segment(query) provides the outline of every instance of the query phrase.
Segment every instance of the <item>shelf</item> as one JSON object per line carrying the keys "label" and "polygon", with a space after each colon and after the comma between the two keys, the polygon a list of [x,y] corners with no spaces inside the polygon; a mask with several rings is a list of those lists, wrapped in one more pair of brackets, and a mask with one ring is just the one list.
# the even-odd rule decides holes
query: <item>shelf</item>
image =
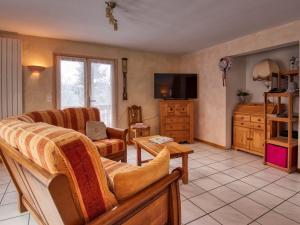
{"label": "shelf", "polygon": [[288,70],[283,72],[282,72],[278,75],[283,76],[295,76],[299,75],[299,70]]}
{"label": "shelf", "polygon": [[267,116],[267,120],[270,121],[285,122],[296,122],[298,121],[298,117],[294,117],[290,119],[287,117],[279,117],[273,114],[268,114]]}
{"label": "shelf", "polygon": [[265,92],[268,98],[269,97],[284,97],[297,96],[299,95],[299,91],[295,91],[297,92],[291,92],[293,93],[287,92],[277,93]]}
{"label": "shelf", "polygon": [[[268,145],[269,144],[272,144],[288,148],[289,147],[288,142],[288,138],[287,137],[283,137],[279,136],[281,137],[273,137],[267,140]],[[298,145],[298,140],[296,139],[291,139],[291,145],[290,147],[294,147]]]}

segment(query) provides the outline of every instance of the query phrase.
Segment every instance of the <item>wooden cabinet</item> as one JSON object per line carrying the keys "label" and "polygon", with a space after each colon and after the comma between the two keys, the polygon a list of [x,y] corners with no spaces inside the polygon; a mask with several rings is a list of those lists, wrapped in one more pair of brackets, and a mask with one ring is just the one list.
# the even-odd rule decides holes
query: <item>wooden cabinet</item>
{"label": "wooden cabinet", "polygon": [[[264,147],[265,143],[264,122],[264,104],[238,104],[234,112],[233,119],[233,148],[236,149],[252,153],[258,155],[263,156],[265,148]],[[268,107],[268,111],[270,114],[275,112],[275,105],[271,105]],[[267,132],[268,136],[269,136],[273,129],[268,124],[267,128]]]}
{"label": "wooden cabinet", "polygon": [[177,142],[186,142],[193,143],[194,137],[194,106],[192,100],[161,100],[159,104],[160,104],[160,135],[171,137]]}

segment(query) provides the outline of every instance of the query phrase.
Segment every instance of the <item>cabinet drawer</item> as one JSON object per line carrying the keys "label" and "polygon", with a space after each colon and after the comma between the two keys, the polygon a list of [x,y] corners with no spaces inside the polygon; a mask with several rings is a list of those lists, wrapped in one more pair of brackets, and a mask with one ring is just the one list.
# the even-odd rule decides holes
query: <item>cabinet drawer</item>
{"label": "cabinet drawer", "polygon": [[189,124],[187,123],[174,123],[172,124],[166,124],[166,130],[176,130],[174,131],[179,130],[179,131],[182,130],[189,130]]}
{"label": "cabinet drawer", "polygon": [[251,123],[249,122],[239,121],[235,121],[234,124],[235,126],[239,126],[243,127],[252,128]]}
{"label": "cabinet drawer", "polygon": [[178,142],[185,141],[189,141],[190,138],[189,133],[188,131],[168,131],[163,135],[170,137],[174,139],[174,141]]}
{"label": "cabinet drawer", "polygon": [[264,129],[264,124],[260,123],[250,123],[252,124],[252,128],[262,130]]}
{"label": "cabinet drawer", "polygon": [[264,117],[262,116],[251,116],[251,122],[259,123],[263,123],[264,121]]}
{"label": "cabinet drawer", "polygon": [[189,117],[170,117],[166,118],[166,123],[188,123],[190,119]]}
{"label": "cabinet drawer", "polygon": [[234,120],[237,121],[250,121],[250,115],[247,115],[237,114],[235,115],[234,116]]}

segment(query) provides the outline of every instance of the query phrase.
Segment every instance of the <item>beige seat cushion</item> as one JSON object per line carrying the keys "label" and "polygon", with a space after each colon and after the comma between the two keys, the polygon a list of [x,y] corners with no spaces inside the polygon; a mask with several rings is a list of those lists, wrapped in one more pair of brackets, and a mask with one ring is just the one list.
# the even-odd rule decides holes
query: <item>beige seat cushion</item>
{"label": "beige seat cushion", "polygon": [[114,174],[113,179],[113,184],[114,194],[117,196],[118,200],[124,200],[132,196],[136,193],[144,189],[157,181],[168,174],[169,174],[169,168],[170,154],[169,152],[165,147],[153,160],[141,167],[133,168],[128,168],[128,170],[119,172]]}

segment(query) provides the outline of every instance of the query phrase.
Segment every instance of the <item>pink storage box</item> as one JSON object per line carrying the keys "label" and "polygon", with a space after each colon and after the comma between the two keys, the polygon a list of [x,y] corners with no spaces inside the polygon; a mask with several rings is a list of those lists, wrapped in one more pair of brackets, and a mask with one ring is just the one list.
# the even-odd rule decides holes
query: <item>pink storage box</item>
{"label": "pink storage box", "polygon": [[267,162],[269,162],[273,164],[277,165],[284,168],[287,168],[287,164],[288,152],[287,148],[278,146],[277,145],[267,144]]}

